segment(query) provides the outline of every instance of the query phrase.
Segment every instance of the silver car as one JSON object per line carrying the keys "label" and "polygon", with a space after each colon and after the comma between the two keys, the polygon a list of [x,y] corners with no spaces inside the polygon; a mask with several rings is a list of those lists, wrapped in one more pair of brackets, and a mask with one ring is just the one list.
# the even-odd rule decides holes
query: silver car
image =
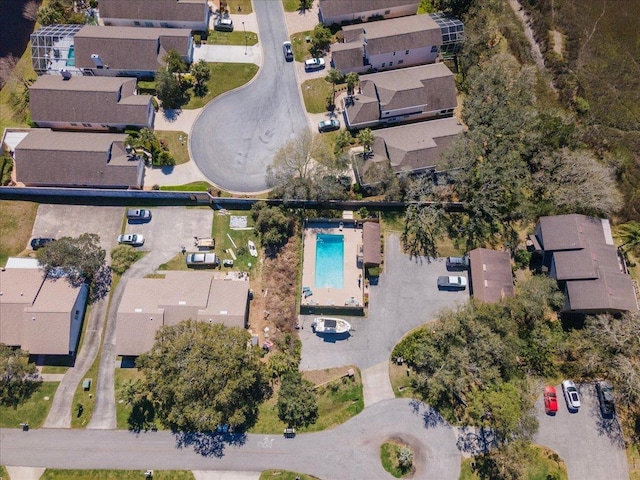
{"label": "silver car", "polygon": [[124,234],[118,236],[118,244],[124,244],[134,246],[134,247],[143,245],[145,240],[143,235],[135,234]]}
{"label": "silver car", "polygon": [[567,405],[570,410],[578,410],[581,405],[579,394],[575,384],[572,380],[564,380],[562,383],[562,388]]}

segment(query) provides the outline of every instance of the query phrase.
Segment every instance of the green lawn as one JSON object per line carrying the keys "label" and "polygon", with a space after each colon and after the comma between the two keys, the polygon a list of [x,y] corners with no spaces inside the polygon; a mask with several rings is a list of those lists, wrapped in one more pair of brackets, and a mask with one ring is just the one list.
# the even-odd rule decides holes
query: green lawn
{"label": "green lawn", "polygon": [[[95,404],[95,399],[96,387],[98,379],[98,373],[100,358],[101,347],[93,363],[79,384],[74,395],[72,409],[71,428],[84,428],[91,418]],[[91,379],[90,389],[86,391],[83,388],[83,381],[88,378]],[[78,412],[78,405],[82,405],[82,411]]]}
{"label": "green lawn", "polygon": [[173,156],[177,165],[184,164],[190,160],[187,143],[188,141],[188,136],[186,132],[166,131],[156,131],[157,139],[166,141],[169,151]]}
{"label": "green lawn", "polygon": [[259,480],[295,480],[299,478],[301,480],[310,480],[317,479],[317,477],[307,475],[300,473],[278,470],[267,470],[262,472],[261,477],[260,475]]}
{"label": "green lawn", "polygon": [[214,187],[207,182],[203,181],[198,181],[200,182],[195,182],[183,185],[177,186],[161,186],[159,190],[176,191],[184,191],[205,192]]}
{"label": "green lawn", "polygon": [[[6,265],[7,258],[13,256],[20,254],[25,248],[29,241],[37,213],[38,204],[30,202],[23,202],[2,200],[0,203],[0,266]],[[0,111],[2,107],[0,104]]]}
{"label": "green lawn", "polygon": [[396,478],[400,478],[411,473],[411,470],[403,471],[398,462],[398,455],[402,447],[396,442],[390,442],[392,441],[381,444],[380,451],[381,462],[384,469]]}
{"label": "green lawn", "polygon": [[247,230],[232,230],[230,227],[230,216],[233,215],[247,217],[247,228],[255,226],[248,211],[229,211],[230,215],[221,215],[216,212],[213,223],[212,236],[216,239],[215,252],[221,259],[232,259],[231,250],[236,257],[234,263],[233,270],[244,271],[250,272],[253,269],[257,268],[257,258],[250,256],[248,249],[248,241],[253,240],[259,249],[259,242],[256,234],[253,229]]}
{"label": "green lawn", "polygon": [[317,78],[304,81],[301,86],[303,98],[307,112],[312,113],[322,113],[327,111],[326,105],[327,101],[327,96],[332,92],[332,85],[323,78]]}
{"label": "green lawn", "polygon": [[241,22],[236,22],[234,32],[224,32],[212,30],[209,31],[206,43],[210,45],[231,45],[244,46],[246,37],[246,46],[252,46],[258,44],[258,35],[254,32],[247,31],[245,35]]}
{"label": "green lawn", "polygon": [[27,422],[31,428],[39,428],[45,420],[51,406],[55,392],[60,382],[43,382],[38,390],[25,402],[16,408],[0,406],[0,428],[20,428],[20,423]]}
{"label": "green lawn", "polygon": [[[40,478],[40,480],[93,480],[97,479],[104,480],[139,480],[144,478],[144,471],[140,470],[75,470],[53,469],[46,469],[44,474]],[[193,480],[194,478],[192,471],[172,470],[164,471],[158,470],[154,470],[153,480]]]}
{"label": "green lawn", "polygon": [[300,6],[300,0],[282,0],[283,5],[285,13],[286,12],[294,12],[299,10]]}
{"label": "green lawn", "polygon": [[[253,13],[251,0],[227,0],[227,7],[230,13],[248,14]],[[218,2],[216,2],[216,6],[218,6]]]}
{"label": "green lawn", "polygon": [[129,429],[129,424],[128,420],[132,410],[132,406],[125,401],[123,393],[125,385],[130,381],[135,381],[144,377],[143,373],[136,368],[116,368],[114,377],[115,391],[117,426],[116,428],[125,430]]}
{"label": "green lawn", "polygon": [[306,37],[311,35],[312,31],[296,32],[290,37],[294,53],[294,61],[302,62],[307,59],[312,58],[309,49],[310,43],[306,43]]}
{"label": "green lawn", "polygon": [[208,91],[206,95],[202,97],[197,97],[192,94],[189,102],[182,107],[185,109],[195,109],[200,108],[216,97],[226,92],[241,86],[247,83],[254,77],[258,70],[258,66],[254,64],[226,63],[219,63],[209,63],[211,75],[209,82],[207,83]]}

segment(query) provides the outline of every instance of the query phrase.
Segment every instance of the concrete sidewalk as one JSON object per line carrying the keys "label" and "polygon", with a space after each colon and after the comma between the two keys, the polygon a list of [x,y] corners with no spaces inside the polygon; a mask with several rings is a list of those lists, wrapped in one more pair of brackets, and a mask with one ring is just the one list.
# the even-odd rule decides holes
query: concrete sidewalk
{"label": "concrete sidewalk", "polygon": [[384,361],[361,371],[363,384],[364,404],[365,408],[384,400],[390,399],[394,399],[395,397],[389,378],[389,361]]}
{"label": "concrete sidewalk", "polygon": [[25,467],[9,466],[5,466],[11,480],[38,480],[43,474],[46,468],[34,467]]}

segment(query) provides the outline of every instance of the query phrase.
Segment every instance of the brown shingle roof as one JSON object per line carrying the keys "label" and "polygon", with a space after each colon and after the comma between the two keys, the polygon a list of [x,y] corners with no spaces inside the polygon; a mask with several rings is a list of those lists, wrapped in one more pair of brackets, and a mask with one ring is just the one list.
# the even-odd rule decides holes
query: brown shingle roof
{"label": "brown shingle roof", "polygon": [[600,272],[600,278],[589,280],[575,280],[566,282],[566,289],[567,299],[565,309],[587,313],[594,313],[606,311],[638,311],[637,299],[631,277],[618,271],[605,270]]}
{"label": "brown shingle roof", "polygon": [[437,168],[439,163],[442,152],[446,150],[459,133],[464,132],[464,127],[457,118],[453,117],[381,129],[374,131],[375,138],[373,149],[374,155],[389,159],[392,167],[396,173],[431,168]]}
{"label": "brown shingle roof", "polygon": [[368,221],[363,223],[363,263],[365,266],[372,265],[380,265],[382,261],[380,231],[380,223]]}
{"label": "brown shingle roof", "polygon": [[420,2],[416,0],[319,0],[319,7],[323,13],[323,16],[327,18],[370,11],[407,5],[415,6],[416,11]]}
{"label": "brown shingle roof", "polygon": [[514,288],[510,257],[508,252],[479,248],[471,251],[469,255],[470,261],[471,283],[473,296],[481,302],[490,303],[498,303],[502,298],[513,296],[515,292]]}
{"label": "brown shingle roof", "polygon": [[57,75],[43,75],[30,87],[29,94],[30,109],[32,120],[37,123],[54,122],[144,125],[148,122],[148,114],[152,99],[151,95],[135,95],[136,79],[121,77],[100,77],[76,75],[67,81]]}
{"label": "brown shingle roof", "polygon": [[99,5],[101,18],[140,19],[174,21],[204,22],[204,17],[203,15],[206,10],[207,0],[101,0]]}
{"label": "brown shingle roof", "polygon": [[444,63],[437,63],[398,70],[394,70],[364,76],[360,84],[362,93],[354,96],[353,101],[346,109],[346,114],[351,125],[356,125],[372,122],[380,119],[380,113],[376,112],[371,109],[363,109],[361,104],[367,104],[375,101],[380,103],[379,112],[415,107],[416,111],[428,112],[456,108],[457,101],[454,76]]}
{"label": "brown shingle roof", "polygon": [[83,186],[124,188],[137,185],[138,173],[142,160],[129,158],[124,149],[125,134],[70,132],[56,132],[46,129],[33,129],[17,146],[15,152],[17,180],[28,185],[53,186]]}
{"label": "brown shingle roof", "polygon": [[104,65],[116,70],[149,71],[155,71],[163,64],[162,57],[171,49],[175,49],[184,57],[188,57],[191,31],[187,29],[120,27],[106,27],[86,25],[74,36],[75,64],[77,68],[95,68],[95,64],[91,57],[92,53],[99,55]]}
{"label": "brown shingle roof", "polygon": [[247,281],[224,280],[214,278],[213,272],[179,271],[166,271],[164,279],[154,278],[132,279],[128,282],[118,309],[116,337],[116,347],[118,355],[136,356],[150,349],[153,344],[156,331],[163,325],[174,325],[186,319],[195,319],[244,328],[246,319],[249,285]]}

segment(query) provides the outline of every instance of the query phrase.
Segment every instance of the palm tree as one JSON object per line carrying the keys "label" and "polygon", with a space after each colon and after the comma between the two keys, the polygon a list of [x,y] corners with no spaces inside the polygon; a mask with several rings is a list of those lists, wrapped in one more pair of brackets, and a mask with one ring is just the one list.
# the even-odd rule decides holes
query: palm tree
{"label": "palm tree", "polygon": [[332,96],[335,103],[335,85],[343,80],[344,77],[340,71],[334,68],[330,69],[326,78],[326,80],[330,82],[332,85]]}
{"label": "palm tree", "polygon": [[347,83],[347,89],[349,94],[353,95],[354,89],[356,84],[359,83],[359,75],[355,72],[351,72],[346,75],[345,79]]}
{"label": "palm tree", "polygon": [[371,147],[375,141],[375,137],[370,128],[366,128],[359,131],[357,135],[358,142],[364,147],[364,156],[365,160],[366,160],[371,150]]}
{"label": "palm tree", "polygon": [[632,221],[618,226],[618,234],[620,238],[623,242],[621,247],[626,247],[625,251],[634,251],[634,253],[638,253],[640,250],[640,222]]}

